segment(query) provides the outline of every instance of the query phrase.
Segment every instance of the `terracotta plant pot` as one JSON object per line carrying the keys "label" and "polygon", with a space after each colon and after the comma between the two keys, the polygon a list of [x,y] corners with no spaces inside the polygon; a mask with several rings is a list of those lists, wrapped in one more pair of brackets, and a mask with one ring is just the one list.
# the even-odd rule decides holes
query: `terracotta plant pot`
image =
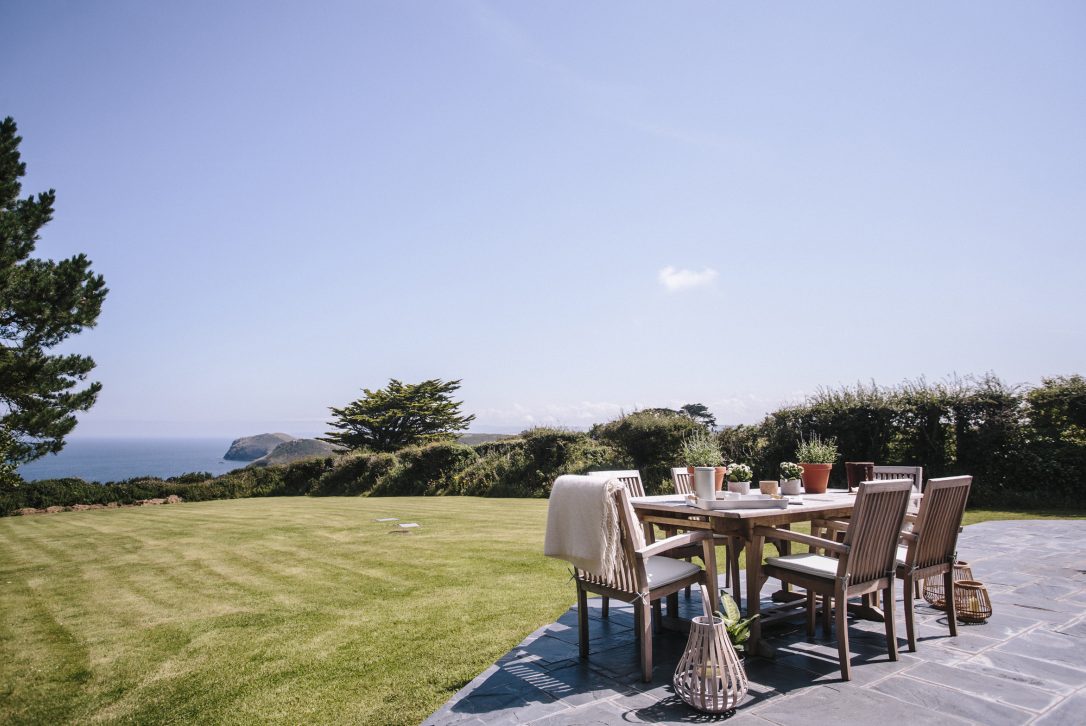
{"label": "terracotta plant pot", "polygon": [[803,474],[802,479],[805,492],[814,494],[826,492],[830,475],[832,468],[832,464],[821,464],[799,463],[803,470]]}
{"label": "terracotta plant pot", "polygon": [[715,469],[714,479],[715,489],[718,491],[722,490],[725,477],[726,476],[727,468],[722,466],[717,466]]}

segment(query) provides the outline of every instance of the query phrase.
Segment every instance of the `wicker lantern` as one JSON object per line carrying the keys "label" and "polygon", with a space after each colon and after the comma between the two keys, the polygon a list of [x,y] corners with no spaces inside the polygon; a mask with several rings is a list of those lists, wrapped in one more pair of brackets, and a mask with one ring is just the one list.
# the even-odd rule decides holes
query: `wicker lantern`
{"label": "wicker lantern", "polygon": [[711,713],[724,713],[736,708],[746,695],[748,688],[748,681],[743,666],[729,637],[722,619],[710,614],[708,592],[702,585],[703,606],[707,614],[692,618],[687,646],[677,666],[673,681],[676,693],[688,704],[701,711]]}
{"label": "wicker lantern", "polygon": [[981,582],[973,580],[962,580],[954,582],[954,603],[957,619],[969,623],[981,623],[991,616],[993,611],[990,598],[985,587]]}
{"label": "wicker lantern", "polygon": [[[928,604],[939,610],[945,610],[945,597],[943,576],[925,579],[923,587],[923,597]],[[953,572],[953,579],[956,585],[960,580],[973,580],[973,575],[968,562],[959,561],[954,563]]]}

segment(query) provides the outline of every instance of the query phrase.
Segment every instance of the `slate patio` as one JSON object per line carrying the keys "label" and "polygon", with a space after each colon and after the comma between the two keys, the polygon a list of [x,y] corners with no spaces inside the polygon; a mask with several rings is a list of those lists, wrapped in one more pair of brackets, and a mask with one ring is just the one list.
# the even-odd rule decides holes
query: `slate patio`
{"label": "slate patio", "polygon": [[[770,626],[764,634],[778,650],[775,660],[756,658],[746,662],[751,692],[736,711],[725,718],[695,712],[674,695],[670,677],[685,644],[685,635],[665,631],[654,638],[654,682],[641,683],[630,607],[612,602],[610,619],[600,619],[598,599],[590,600],[591,655],[586,662],[578,657],[575,607],[534,633],[461,690],[424,724],[550,724],[705,723],[718,720],[733,725],[875,724],[906,721],[911,724],[1086,724],[1086,521],[1004,521],[969,525],[959,539],[959,557],[971,563],[974,575],[988,586],[995,614],[985,625],[960,625],[958,638],[949,637],[944,614],[920,601],[916,609],[919,642],[916,654],[906,652],[901,597],[896,608],[901,660],[889,662],[881,624],[854,620],[850,625],[853,681],[840,681],[835,643],[821,634],[807,638],[800,622]],[[679,597],[685,615],[701,613],[697,595],[688,600]],[[763,597],[776,587],[768,582]]]}

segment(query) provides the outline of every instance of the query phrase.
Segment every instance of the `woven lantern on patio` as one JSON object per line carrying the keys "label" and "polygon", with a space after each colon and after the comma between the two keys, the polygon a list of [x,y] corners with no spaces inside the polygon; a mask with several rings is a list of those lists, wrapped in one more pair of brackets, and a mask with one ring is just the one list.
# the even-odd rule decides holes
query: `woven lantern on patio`
{"label": "woven lantern on patio", "polygon": [[[945,592],[943,576],[925,579],[923,587],[923,599],[934,608],[945,611]],[[954,563],[953,572],[953,578],[956,584],[963,580],[973,580],[973,575],[968,562],[959,561]]]}
{"label": "woven lantern on patio", "polygon": [[954,603],[957,619],[968,623],[981,623],[991,616],[993,611],[990,598],[985,587],[981,582],[973,580],[961,580],[954,583]]}
{"label": "woven lantern on patio", "polygon": [[701,711],[711,713],[723,713],[736,708],[746,695],[748,688],[747,676],[722,619],[711,614],[707,589],[702,585],[702,600],[706,615],[692,618],[687,646],[676,668],[673,681],[676,693],[689,705]]}

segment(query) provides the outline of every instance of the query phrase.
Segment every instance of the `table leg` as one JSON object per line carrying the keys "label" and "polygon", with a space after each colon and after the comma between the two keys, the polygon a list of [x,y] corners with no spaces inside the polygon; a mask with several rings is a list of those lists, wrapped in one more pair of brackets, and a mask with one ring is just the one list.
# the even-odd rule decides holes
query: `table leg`
{"label": "table leg", "polygon": [[717,572],[716,547],[712,539],[710,538],[703,541],[703,558],[705,563],[706,579],[707,581],[706,586],[709,593],[711,613],[720,610],[719,599],[719,582]]}
{"label": "table leg", "polygon": [[742,610],[741,581],[742,580],[739,564],[740,555],[744,541],[738,537],[731,537],[727,548],[728,564],[728,571],[730,575],[730,586],[732,589],[732,595],[738,607]]}
{"label": "table leg", "polygon": [[[754,535],[747,541],[746,567],[747,575],[747,604],[746,613],[749,618],[760,613],[761,561],[763,556],[764,536]],[[759,653],[759,645],[761,630],[760,618],[755,618],[752,622],[750,628],[750,636],[747,647],[751,649],[751,653]]]}

